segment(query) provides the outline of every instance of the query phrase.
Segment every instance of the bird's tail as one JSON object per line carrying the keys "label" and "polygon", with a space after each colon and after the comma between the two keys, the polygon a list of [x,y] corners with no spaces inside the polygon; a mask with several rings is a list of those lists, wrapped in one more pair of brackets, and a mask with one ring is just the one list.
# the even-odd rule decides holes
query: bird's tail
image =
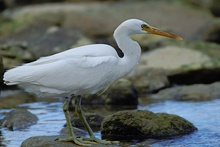
{"label": "bird's tail", "polygon": [[8,85],[16,85],[20,83],[22,80],[23,82],[27,81],[27,80],[29,76],[27,76],[31,73],[29,72],[32,72],[29,66],[20,66],[15,68],[14,68],[6,71],[4,74],[3,79],[5,84]]}

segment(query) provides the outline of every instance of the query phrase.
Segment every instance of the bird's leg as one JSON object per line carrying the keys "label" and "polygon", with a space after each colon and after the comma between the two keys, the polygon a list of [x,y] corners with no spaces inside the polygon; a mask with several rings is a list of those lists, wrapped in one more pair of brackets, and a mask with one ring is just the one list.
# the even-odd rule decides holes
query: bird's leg
{"label": "bird's leg", "polygon": [[78,116],[82,122],[90,137],[91,138],[83,138],[82,136],[82,140],[87,140],[93,142],[91,141],[103,144],[117,144],[120,142],[116,141],[110,141],[102,140],[96,137],[95,136],[85,117],[85,116],[81,107],[81,96],[77,96],[75,99],[75,110]]}
{"label": "bird's leg", "polygon": [[71,123],[68,108],[69,110],[69,104],[71,103],[73,96],[73,95],[69,97],[65,100],[65,101],[62,107],[66,120],[67,127],[68,131],[70,137],[68,138],[64,138],[58,139],[58,141],[65,142],[73,142],[79,145],[84,146],[90,146],[91,143],[88,141],[83,141],[75,136]]}

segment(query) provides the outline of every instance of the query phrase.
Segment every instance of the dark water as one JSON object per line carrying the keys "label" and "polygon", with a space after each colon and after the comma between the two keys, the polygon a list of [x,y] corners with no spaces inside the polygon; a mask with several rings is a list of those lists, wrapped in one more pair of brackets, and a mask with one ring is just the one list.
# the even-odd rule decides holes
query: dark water
{"label": "dark water", "polygon": [[[212,100],[214,101],[202,102],[176,102],[170,101],[162,102],[154,104],[146,105],[142,105],[138,106],[138,109],[143,110],[149,110],[155,112],[165,112],[178,115],[188,120],[194,124],[199,130],[189,135],[183,136],[178,138],[167,140],[159,140],[149,146],[156,147],[203,147],[216,147],[220,146],[220,100]],[[20,105],[20,107],[27,107],[29,111],[33,113],[38,116],[39,120],[37,124],[30,127],[24,130],[18,131],[8,131],[7,129],[3,128],[0,129],[0,141],[2,141],[2,146],[13,147],[19,147],[22,141],[32,136],[49,135],[58,135],[60,130],[63,126],[65,122],[61,107],[63,102],[54,102],[50,103],[44,102],[37,102],[33,103]],[[0,119],[3,118],[4,113],[11,110],[0,110]],[[137,146],[145,144],[142,142],[135,145],[129,145],[132,146]],[[96,136],[100,138],[100,132],[96,132]],[[97,108],[96,112],[99,109],[103,110],[104,105],[103,107]],[[107,111],[104,113],[112,113]]]}

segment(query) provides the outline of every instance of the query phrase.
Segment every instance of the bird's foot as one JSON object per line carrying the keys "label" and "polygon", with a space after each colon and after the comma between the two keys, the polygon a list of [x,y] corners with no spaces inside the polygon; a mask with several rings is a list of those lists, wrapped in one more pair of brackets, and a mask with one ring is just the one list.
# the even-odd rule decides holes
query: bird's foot
{"label": "bird's foot", "polygon": [[91,142],[95,143],[93,142],[106,145],[116,144],[119,144],[121,142],[117,141],[110,141],[104,140],[94,137],[89,138],[81,137],[80,138],[82,140],[88,141]]}
{"label": "bird's foot", "polygon": [[97,144],[94,142],[92,142],[85,139],[82,139],[82,137],[78,138],[72,137],[68,137],[70,138],[63,138],[57,139],[57,141],[64,142],[73,142],[78,145],[83,146],[91,146],[93,144]]}

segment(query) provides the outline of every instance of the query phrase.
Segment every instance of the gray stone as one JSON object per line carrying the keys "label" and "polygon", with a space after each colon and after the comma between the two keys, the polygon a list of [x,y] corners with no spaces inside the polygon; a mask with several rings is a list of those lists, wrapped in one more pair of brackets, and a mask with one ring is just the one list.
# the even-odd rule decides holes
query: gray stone
{"label": "gray stone", "polygon": [[[113,31],[118,24],[127,18],[140,18],[144,20],[148,20],[152,24],[157,25],[157,27],[169,26],[169,28],[162,28],[165,29],[170,29],[174,32],[179,32],[184,38],[190,36],[195,30],[209,21],[212,16],[206,11],[201,11],[201,9],[195,9],[180,1],[176,2],[168,2],[168,3],[161,1],[156,2],[157,7],[157,11],[155,11],[155,1],[124,1],[123,2],[101,3],[96,2],[92,3],[61,3],[25,6],[26,7],[20,7],[16,9],[8,9],[3,13],[6,18],[13,21],[25,24],[42,21],[44,22],[49,20],[56,22],[62,26],[70,28],[78,28],[87,35],[96,37],[109,36]],[[170,18],[165,17],[160,14],[165,14]],[[122,11],[124,13],[118,13],[118,10]],[[188,20],[186,24],[186,20]]]}
{"label": "gray stone", "polygon": [[[74,127],[73,126],[73,131],[74,133],[77,137],[84,136],[88,134],[87,132],[81,129]],[[64,128],[60,130],[60,134],[63,135],[69,135],[69,133],[67,127],[64,127]]]}
{"label": "gray stone", "polygon": [[4,57],[3,58],[3,64],[6,70],[7,69],[12,68],[19,65],[23,64],[25,62],[31,61],[35,59],[34,55],[31,52],[28,48],[26,41],[15,42],[11,41],[10,43],[10,41],[4,44],[0,45],[0,56]]}
{"label": "gray stone", "polygon": [[7,127],[8,129],[13,131],[14,130],[20,130],[37,123],[38,118],[35,115],[24,109],[17,109],[13,110],[6,114],[6,115],[2,122],[1,126],[3,127]]}
{"label": "gray stone", "polygon": [[188,134],[198,129],[191,123],[183,118],[179,116],[165,113],[155,113],[148,111],[144,111],[138,110],[136,111],[121,111],[116,113],[112,115],[107,116],[103,121],[101,129],[102,138],[110,140],[129,140],[138,139],[140,140],[150,138],[168,138]]}
{"label": "gray stone", "polygon": [[[100,130],[101,124],[102,120],[103,122],[104,116],[98,114],[92,113],[86,113],[85,116],[88,123],[90,127],[94,130]],[[81,121],[78,116],[72,116],[71,118],[71,122],[73,125],[73,126],[78,128],[85,129],[82,122]]]}
{"label": "gray stone", "polygon": [[107,89],[103,91],[99,91],[101,92],[93,95],[85,95],[82,100],[82,103],[85,104],[99,104],[97,105],[103,104],[112,105],[137,106],[138,102],[138,96],[137,91],[130,80],[126,79],[121,79],[117,81],[116,81]]}
{"label": "gray stone", "polygon": [[[187,66],[189,66],[194,67],[191,65],[201,65],[205,63],[210,62],[211,58],[208,56],[198,51],[193,50],[189,48],[180,47],[174,46],[168,46],[160,48],[151,51],[147,53],[142,54],[141,61],[140,59],[140,64],[145,65],[150,68],[161,68],[167,71],[167,72],[171,72],[178,71],[178,70]],[[199,69],[200,68],[199,66],[195,66],[195,69]]]}
{"label": "gray stone", "polygon": [[60,136],[39,136],[31,137],[27,139],[22,142],[21,147],[77,147],[79,146],[71,142],[63,142],[55,141],[59,138],[64,138],[68,136]]}
{"label": "gray stone", "polygon": [[169,88],[162,90],[156,94],[152,95],[151,97],[154,99],[158,99],[165,100],[170,99],[168,100],[185,101],[203,101],[212,100],[220,97],[220,93],[219,89],[220,85],[220,82],[215,82],[217,83],[210,84],[204,85],[206,84],[198,84],[185,86],[181,86]]}
{"label": "gray stone", "polygon": [[[75,144],[72,142],[60,142],[56,140],[59,138],[64,138],[68,136],[34,136],[36,137],[31,137],[22,142],[21,147],[80,147],[80,146]],[[118,145],[108,145],[96,144],[92,144],[91,147],[118,147]]]}
{"label": "gray stone", "polygon": [[160,68],[150,68],[142,63],[140,63],[128,77],[125,78],[128,79],[132,82],[134,86],[137,90],[137,93],[142,94],[144,94],[157,91],[170,85],[170,84],[167,77],[167,73],[164,69]]}
{"label": "gray stone", "polygon": [[[69,49],[74,45],[78,43],[77,41],[82,39],[83,38],[84,38],[82,34],[79,30],[73,28],[69,29],[62,27],[57,26],[57,25],[52,22],[50,22],[46,21],[46,22],[32,24],[17,32],[12,34],[11,35],[0,40],[0,44],[2,44],[2,50],[1,50],[3,58],[4,58],[12,62],[13,60],[18,62],[17,64],[13,64],[9,67],[19,65],[22,63],[37,59],[40,57],[49,55],[53,54]],[[8,64],[5,63],[7,68]],[[21,46],[21,45],[25,45],[26,46]]]}
{"label": "gray stone", "polygon": [[201,40],[207,41],[210,42],[214,42],[219,44],[220,42],[220,34],[219,36],[220,32],[220,19],[215,19],[210,21],[206,24],[197,30],[193,36],[192,35],[192,39]]}

